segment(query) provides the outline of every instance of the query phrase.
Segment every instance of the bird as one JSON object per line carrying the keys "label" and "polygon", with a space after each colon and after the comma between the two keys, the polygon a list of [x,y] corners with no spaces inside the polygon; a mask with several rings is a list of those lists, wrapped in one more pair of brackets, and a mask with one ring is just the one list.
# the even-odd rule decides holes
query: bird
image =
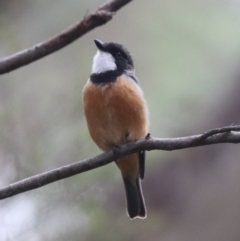
{"label": "bird", "polygon": [[[84,112],[89,132],[92,139],[99,148],[105,152],[109,151],[126,143],[146,138],[148,136],[149,122],[149,117],[147,105],[141,88],[135,75],[134,63],[131,54],[125,46],[116,42],[105,42],[95,39],[94,41],[97,47],[97,51],[93,59],[92,70],[89,78],[83,89],[83,104]],[[147,213],[140,180],[144,178],[145,166],[145,151],[140,152],[128,155],[120,158],[115,161],[121,172],[126,192],[127,212],[130,219],[141,218],[146,218]]]}

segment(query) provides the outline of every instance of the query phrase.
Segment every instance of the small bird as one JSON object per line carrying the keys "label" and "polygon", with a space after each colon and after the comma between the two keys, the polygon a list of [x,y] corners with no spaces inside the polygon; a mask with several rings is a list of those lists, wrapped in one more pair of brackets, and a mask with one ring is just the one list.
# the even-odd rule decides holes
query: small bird
{"label": "small bird", "polygon": [[[108,151],[116,147],[125,143],[145,138],[148,133],[149,122],[147,105],[141,88],[135,75],[133,60],[128,50],[121,44],[114,42],[105,42],[95,39],[94,41],[98,49],[96,54],[93,59],[92,72],[83,90],[83,95],[84,111],[88,127],[91,137],[98,147],[104,151]],[[141,151],[121,158],[115,161],[121,172],[126,192],[127,208],[127,213],[131,219],[138,218],[146,218],[146,209],[141,186],[140,179],[144,179],[145,159],[145,152]]]}

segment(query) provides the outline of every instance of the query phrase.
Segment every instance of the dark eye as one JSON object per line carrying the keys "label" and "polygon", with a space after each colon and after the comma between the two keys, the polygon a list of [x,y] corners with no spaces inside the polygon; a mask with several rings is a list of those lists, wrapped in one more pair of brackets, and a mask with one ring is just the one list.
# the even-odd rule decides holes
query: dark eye
{"label": "dark eye", "polygon": [[117,52],[116,55],[116,57],[122,57],[122,54],[119,52]]}

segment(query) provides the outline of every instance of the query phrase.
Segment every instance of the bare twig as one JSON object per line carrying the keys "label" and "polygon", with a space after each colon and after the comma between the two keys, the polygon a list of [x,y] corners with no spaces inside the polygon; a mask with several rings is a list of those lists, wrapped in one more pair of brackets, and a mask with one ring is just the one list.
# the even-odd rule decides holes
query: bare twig
{"label": "bare twig", "polygon": [[223,132],[227,133],[231,131],[240,131],[240,126],[236,126],[233,124],[231,125],[226,127],[213,129],[204,133],[201,135],[195,140],[200,141],[201,141],[209,137],[210,136],[221,133],[225,133]]}
{"label": "bare twig", "polygon": [[88,14],[80,21],[76,23],[68,28],[64,30],[59,34],[44,42],[37,44],[30,48],[19,52],[7,57],[0,59],[0,74],[4,74],[26,65],[33,62],[54,52],[66,46],[96,27],[100,26],[106,23],[111,20],[115,12],[133,0],[110,0],[98,8],[95,12]]}
{"label": "bare twig", "polygon": [[[48,184],[74,175],[94,169],[107,164],[123,156],[136,152],[143,150],[164,150],[169,151],[193,147],[200,146],[223,143],[240,143],[240,133],[235,131],[240,131],[240,126],[228,126],[230,127],[225,127],[211,130],[203,134],[184,137],[174,138],[155,138],[149,137],[146,139],[128,143],[119,147],[117,150],[107,152],[86,160],[81,161],[65,166],[40,174],[30,177],[9,185],[4,187],[0,188],[0,199],[4,199],[30,190],[35,189]],[[199,138],[201,141],[196,142]],[[205,138],[201,140],[201,137]]]}

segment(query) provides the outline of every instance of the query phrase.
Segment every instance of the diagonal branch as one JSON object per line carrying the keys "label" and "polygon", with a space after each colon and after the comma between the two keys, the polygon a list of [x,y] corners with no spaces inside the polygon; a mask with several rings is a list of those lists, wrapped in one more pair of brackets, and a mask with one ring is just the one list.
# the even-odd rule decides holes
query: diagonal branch
{"label": "diagonal branch", "polygon": [[[97,168],[110,163],[119,158],[135,152],[138,152],[142,150],[164,150],[169,151],[193,147],[215,144],[224,143],[240,143],[240,126],[228,126],[230,127],[217,128],[204,133],[205,134],[184,137],[174,138],[155,138],[149,137],[146,139],[128,143],[123,145],[118,148],[91,158],[68,165],[24,179],[4,187],[0,188],[0,199],[4,199],[30,190],[35,189],[53,182],[84,172]],[[208,133],[208,136],[205,135]]]}
{"label": "diagonal branch", "polygon": [[111,20],[115,12],[133,0],[110,0],[101,6],[95,11],[91,13],[86,15],[82,20],[76,23],[68,28],[64,30],[59,34],[49,39],[44,42],[37,44],[32,47],[28,49],[23,50],[10,56],[0,59],[0,74],[4,74],[26,65],[46,56],[66,46],[82,36],[91,30],[106,23]]}

